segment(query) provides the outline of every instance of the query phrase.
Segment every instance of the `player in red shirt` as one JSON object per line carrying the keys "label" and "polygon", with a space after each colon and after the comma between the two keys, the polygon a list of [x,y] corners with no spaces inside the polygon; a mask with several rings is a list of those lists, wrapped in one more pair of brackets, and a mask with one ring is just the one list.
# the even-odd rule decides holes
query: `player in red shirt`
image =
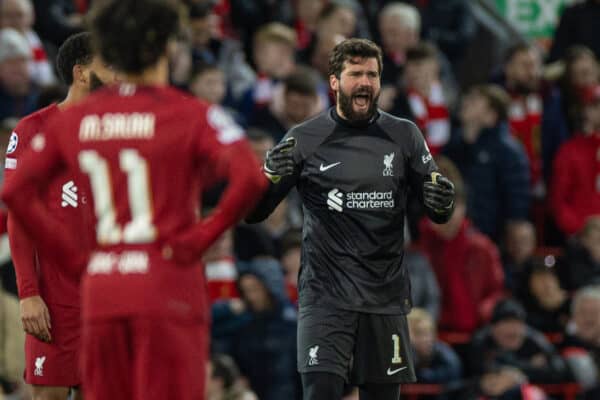
{"label": "player in red shirt", "polygon": [[[241,129],[217,106],[209,106],[168,87],[168,66],[167,49],[178,28],[178,12],[168,2],[160,0],[116,0],[97,10],[91,20],[92,34],[101,57],[123,74],[123,83],[116,87],[99,90],[80,103],[48,121],[43,132],[32,138],[29,151],[23,156],[25,168],[18,170],[4,188],[2,199],[43,250],[53,251],[56,260],[62,260],[67,274],[77,275],[79,259],[89,259],[82,285],[82,305],[83,323],[82,341],[83,389],[87,400],[152,399],[196,400],[204,398],[205,365],[208,351],[208,316],[205,280],[200,259],[203,252],[229,227],[243,217],[261,195],[267,183]],[[93,249],[87,258],[84,236],[62,228],[61,222],[38,194],[46,189],[48,179],[63,171],[72,172],[80,178],[92,212],[90,230],[96,238]],[[216,166],[226,171],[229,185],[210,217],[201,220],[198,212],[203,172]]]}
{"label": "player in red shirt", "polygon": [[[7,222],[12,256],[17,278],[22,322],[26,333],[25,350],[25,381],[32,385],[33,398],[43,400],[62,400],[67,399],[70,388],[78,386],[81,381],[79,370],[80,312],[79,280],[62,274],[62,265],[49,254],[38,249],[11,213]],[[10,137],[5,164],[5,184],[11,182],[15,172],[28,167],[22,157],[32,137],[38,133],[47,119],[83,99],[89,92],[105,83],[114,83],[115,72],[106,67],[94,54],[90,33],[79,33],[68,38],[60,48],[57,57],[57,69],[64,83],[70,87],[67,98],[59,104],[53,104],[22,119]],[[53,214],[64,222],[65,226],[74,231],[80,230],[79,212],[84,199],[78,190],[79,186],[72,173],[66,172],[54,176],[48,183],[44,201]],[[76,391],[78,397],[82,394]]]}

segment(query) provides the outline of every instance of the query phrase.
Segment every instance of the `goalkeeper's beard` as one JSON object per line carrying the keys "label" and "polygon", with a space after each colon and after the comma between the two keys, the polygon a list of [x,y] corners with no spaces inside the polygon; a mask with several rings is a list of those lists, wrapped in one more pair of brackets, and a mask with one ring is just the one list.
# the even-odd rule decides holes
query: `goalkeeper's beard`
{"label": "goalkeeper's beard", "polygon": [[[373,93],[372,88],[359,88],[353,93],[347,95],[340,87],[337,93],[337,101],[344,116],[348,120],[353,122],[368,121],[375,113],[377,108],[380,91]],[[367,94],[369,97],[369,106],[365,112],[355,112],[352,104],[354,97],[359,94]]]}

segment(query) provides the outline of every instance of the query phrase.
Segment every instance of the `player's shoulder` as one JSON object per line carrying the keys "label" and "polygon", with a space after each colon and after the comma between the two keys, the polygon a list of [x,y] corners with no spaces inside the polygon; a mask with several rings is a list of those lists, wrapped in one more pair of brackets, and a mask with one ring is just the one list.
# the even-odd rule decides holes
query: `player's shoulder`
{"label": "player's shoulder", "polygon": [[322,136],[326,135],[330,133],[334,130],[336,124],[334,119],[331,116],[331,109],[327,109],[313,117],[301,123],[294,126],[290,129],[290,132],[298,132],[305,133],[309,135],[317,135]]}
{"label": "player's shoulder", "polygon": [[209,103],[197,98],[190,93],[175,87],[169,86],[164,86],[157,89],[157,94],[165,99],[169,101],[169,103],[177,106],[180,112],[192,112],[198,114],[198,113],[207,112],[213,106]]}
{"label": "player's shoulder", "polygon": [[56,104],[52,104],[26,116],[19,121],[11,133],[7,147],[6,154],[10,155],[14,153],[14,157],[18,154],[20,149],[28,143],[34,135],[41,132],[47,121],[51,119],[53,115],[57,114],[59,110]]}
{"label": "player's shoulder", "polygon": [[46,122],[55,114],[59,111],[59,110],[56,104],[52,104],[26,116],[19,121],[14,130],[17,134],[21,136],[26,135],[31,135],[37,133]]}
{"label": "player's shoulder", "polygon": [[407,119],[398,117],[384,111],[379,110],[380,115],[376,122],[379,126],[387,132],[396,135],[409,134],[413,134],[419,130],[415,123]]}
{"label": "player's shoulder", "polygon": [[233,143],[246,137],[242,128],[225,108],[218,104],[212,104],[196,98],[184,92],[171,88],[169,95],[178,99],[178,103],[177,109],[180,114],[181,119],[191,126],[200,128],[200,130],[189,130],[195,138],[200,133],[212,133],[219,142],[226,145]]}
{"label": "player's shoulder", "polygon": [[296,140],[296,151],[298,159],[306,159],[335,131],[336,123],[330,115],[330,110],[325,110],[319,114],[305,121],[290,128],[284,138],[294,137]]}

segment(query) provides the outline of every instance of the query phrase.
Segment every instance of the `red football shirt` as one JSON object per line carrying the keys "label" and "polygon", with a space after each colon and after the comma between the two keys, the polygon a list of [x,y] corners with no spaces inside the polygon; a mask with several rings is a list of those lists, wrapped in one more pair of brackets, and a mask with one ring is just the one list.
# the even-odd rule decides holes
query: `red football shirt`
{"label": "red football shirt", "polygon": [[[92,225],[88,230],[95,235],[94,249],[90,255],[82,290],[84,318],[102,318],[132,315],[158,315],[185,318],[202,318],[206,311],[206,285],[199,256],[221,233],[238,220],[254,205],[267,185],[258,163],[238,126],[217,106],[209,106],[170,88],[123,84],[117,87],[102,89],[49,121],[44,132],[33,137],[22,170],[18,170],[2,195],[4,200],[34,238],[38,238],[45,248],[53,248],[61,257],[70,256],[74,261],[66,266],[73,273],[84,252],[79,247],[80,238],[63,229],[41,200],[36,188],[45,187],[49,177],[66,170],[81,176],[89,197]],[[203,174],[216,166],[227,173],[229,184],[218,205],[209,218],[200,222],[199,203]],[[174,249],[173,255],[163,252],[167,244]],[[30,196],[30,204],[22,204]]]}
{"label": "red football shirt", "polygon": [[[48,303],[77,307],[80,307],[79,288],[79,281],[76,277],[65,275],[59,261],[36,248],[29,235],[25,233],[22,226],[9,213],[8,222],[8,231],[12,257],[17,279],[17,284],[20,298],[39,295]],[[44,202],[50,211],[63,222],[65,227],[74,231],[82,230],[80,211],[85,199],[78,190],[79,185],[71,173],[65,171],[56,175],[48,183],[44,198]],[[5,161],[5,184],[11,181],[15,172],[22,167],[21,160],[23,154],[28,147],[32,137],[41,131],[43,126],[50,117],[60,112],[57,106],[53,104],[22,119],[17,125],[10,138]]]}

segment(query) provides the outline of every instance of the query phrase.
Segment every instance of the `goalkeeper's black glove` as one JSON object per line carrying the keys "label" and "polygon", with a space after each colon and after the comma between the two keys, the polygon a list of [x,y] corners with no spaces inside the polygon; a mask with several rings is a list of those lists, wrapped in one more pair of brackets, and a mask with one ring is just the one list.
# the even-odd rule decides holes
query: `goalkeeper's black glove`
{"label": "goalkeeper's black glove", "polygon": [[275,146],[267,152],[265,162],[263,166],[263,170],[266,176],[274,183],[278,183],[282,177],[293,174],[294,172],[295,165],[292,151],[295,146],[296,142],[295,138],[290,137]]}
{"label": "goalkeeper's black glove", "polygon": [[424,182],[423,189],[423,197],[425,206],[436,214],[445,215],[449,215],[452,213],[454,206],[454,198],[455,194],[454,185],[450,180],[437,172],[432,172],[429,178]]}

